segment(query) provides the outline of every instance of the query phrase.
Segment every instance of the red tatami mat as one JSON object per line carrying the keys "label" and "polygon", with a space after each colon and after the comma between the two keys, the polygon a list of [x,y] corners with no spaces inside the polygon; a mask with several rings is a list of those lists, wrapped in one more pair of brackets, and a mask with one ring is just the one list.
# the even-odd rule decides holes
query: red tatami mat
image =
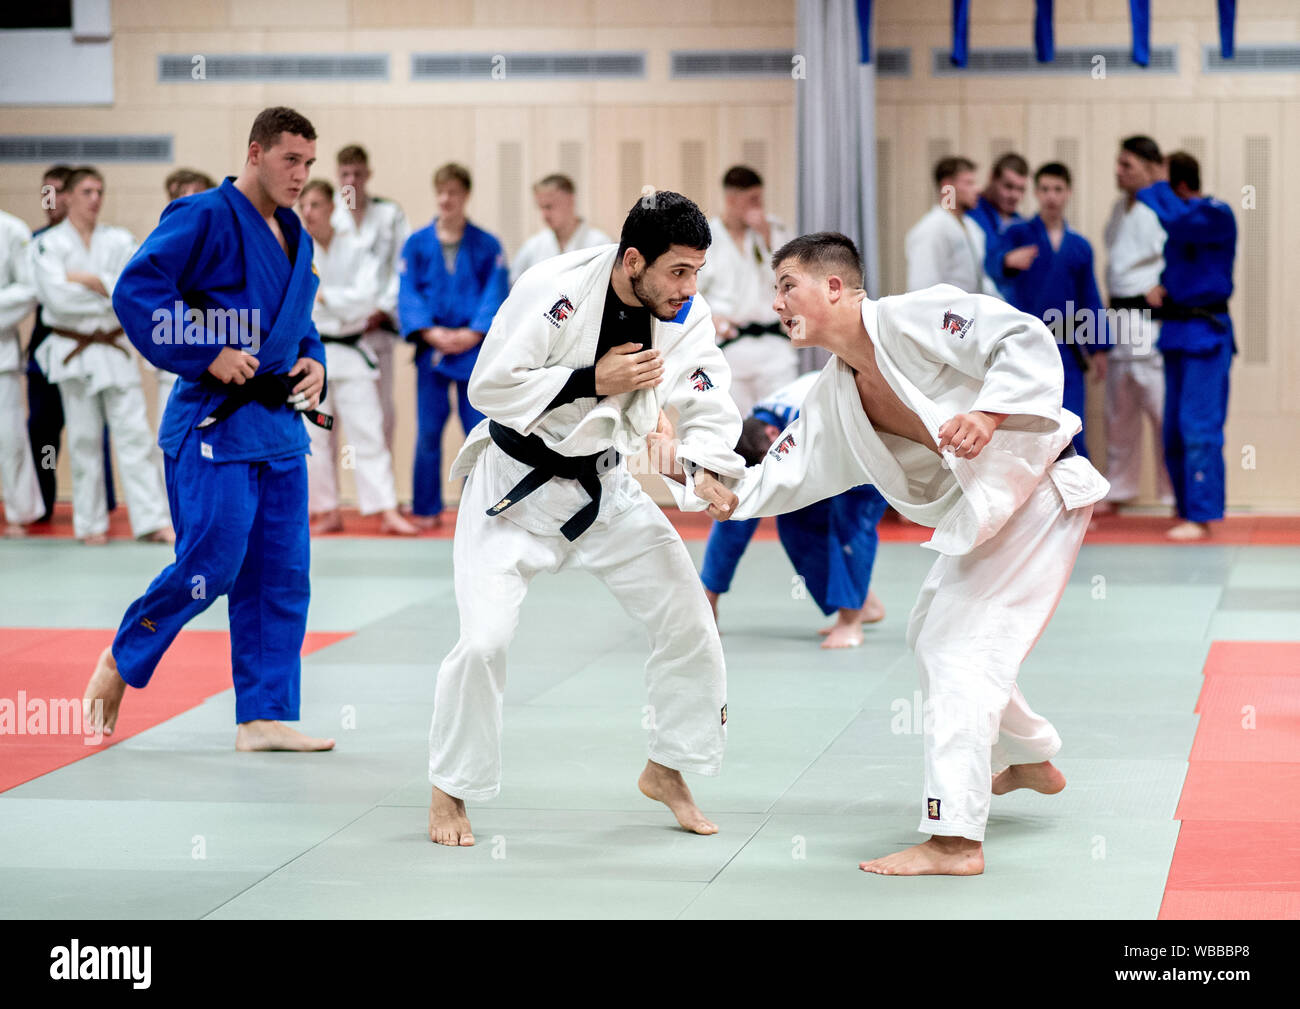
{"label": "red tatami mat", "polygon": [[[1190,543],[1169,541],[1164,533],[1176,523],[1171,517],[1141,515],[1112,515],[1096,517],[1085,541],[1092,545],[1127,544],[1164,545],[1186,548],[1202,545],[1300,545],[1300,516],[1231,516],[1215,524],[1211,538]],[[881,541],[919,543],[930,539],[929,529],[901,521],[891,512],[879,523]],[[706,539],[712,523],[705,513],[684,513],[671,508],[666,513],[685,541]],[[321,537],[396,538],[381,532],[379,515],[362,517],[353,511],[344,511],[344,532]],[[71,538],[73,534],[70,505],[57,504],[52,522],[28,527],[31,537]],[[130,539],[130,531],[126,508],[120,507],[110,514],[110,539]],[[441,527],[419,534],[425,538],[451,539],[455,525],[455,510],[449,510],[443,513]],[[756,535],[760,539],[776,539],[774,519],[764,519]]]}
{"label": "red tatami mat", "polygon": [[[231,687],[229,635],[223,631],[182,631],[162,661],[146,690],[128,689],[114,734],[99,745],[88,745],[90,738],[81,731],[80,700],[100,652],[114,639],[112,630],[0,628],[0,704],[9,710],[0,712],[0,792],[99,751],[106,745],[142,732]],[[348,637],[349,633],[307,633],[302,654],[308,654]],[[56,726],[54,713],[68,711],[68,701],[75,701],[75,714],[64,714]]]}
{"label": "red tatami mat", "polygon": [[1214,642],[1205,663],[1203,687],[1196,707],[1200,718],[1176,815],[1181,824],[1159,917],[1163,919],[1290,919],[1300,917],[1300,642]]}

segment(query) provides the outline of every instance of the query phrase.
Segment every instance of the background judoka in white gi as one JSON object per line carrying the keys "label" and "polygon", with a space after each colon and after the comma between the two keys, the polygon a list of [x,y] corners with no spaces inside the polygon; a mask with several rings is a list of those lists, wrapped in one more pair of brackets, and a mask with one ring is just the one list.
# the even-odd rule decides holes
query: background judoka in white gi
{"label": "background judoka in white gi", "polygon": [[25,223],[8,213],[0,212],[0,491],[4,496],[6,535],[23,535],[23,526],[42,517],[45,512],[25,422],[23,381],[25,361],[16,325],[30,313],[37,301],[30,270],[29,247],[31,233]]}
{"label": "background judoka in white gi", "polygon": [[[73,481],[74,535],[89,542],[101,542],[108,532],[102,432],[106,421],[110,430],[134,536],[173,541],[159,458],[148,422],[137,358],[113,311],[111,295],[118,276],[137,246],[133,236],[123,228],[97,224],[104,186],[97,173],[77,171],[69,179],[69,216],[32,242],[32,270],[46,326],[87,334],[120,331],[113,343],[94,343],[68,360],[78,346],[77,340],[53,331],[37,350],[37,360],[50,383],[58,385],[62,398]],[[95,277],[104,293],[68,276]],[[89,245],[83,238],[79,226],[90,234]]]}
{"label": "background judoka in white gi", "polygon": [[964,291],[999,296],[996,286],[983,271],[987,240],[984,231],[968,212],[975,208],[979,197],[974,164],[966,158],[944,158],[935,165],[934,173],[938,202],[907,232],[904,243],[907,266],[907,291],[917,291],[939,284],[950,284]]}
{"label": "background judoka in white gi", "polygon": [[[779,439],[761,467],[751,468],[739,484],[736,518],[785,513],[869,480],[902,515],[935,529],[927,547],[939,552],[909,620],[908,641],[916,654],[931,727],[924,736],[926,772],[919,829],[932,841],[862,866],[885,874],[979,873],[994,770],[1015,767],[997,786],[1009,791],[1027,766],[1050,761],[1061,745],[1053,726],[1030,709],[1015,684],[1020,664],[1041,634],[1064,591],[1095,502],[1106,493],[1107,483],[1082,456],[1057,461],[1081,423],[1062,407],[1063,369],[1051,334],[1040,321],[998,300],[945,285],[872,302],[859,291],[861,263],[848,238],[822,234],[799,239],[814,250],[838,246],[841,263],[851,248],[855,266],[821,266],[794,253],[778,265],[777,308],[787,322],[800,314],[803,335],[795,340],[837,353],[807,396],[801,414]],[[885,430],[905,426],[929,445]],[[989,437],[987,414],[1006,416]],[[1059,790],[1065,779],[1052,780],[1037,790]],[[965,839],[956,855],[944,838]],[[690,507],[689,494],[676,490],[680,504]]]}
{"label": "background judoka in white gi", "polygon": [[[1117,338],[1111,350],[1106,382],[1107,478],[1112,485],[1107,500],[1114,503],[1130,502],[1138,498],[1144,418],[1151,427],[1157,494],[1162,503],[1173,503],[1173,494],[1164,455],[1162,431],[1165,388],[1163,360],[1156,346],[1161,324],[1139,309],[1116,312]],[[1113,207],[1103,233],[1108,255],[1106,278],[1108,298],[1142,297],[1159,287],[1164,265],[1165,232],[1152,208],[1134,198],[1137,191],[1154,179],[1152,172],[1160,163],[1160,150],[1153,140],[1139,136],[1125,139],[1117,158],[1116,177],[1122,193]]]}
{"label": "background judoka in white gi", "polygon": [[[725,742],[725,674],[720,640],[691,558],[668,519],[621,462],[602,472],[600,509],[593,525],[571,542],[559,533],[561,525],[591,500],[574,480],[554,479],[494,518],[484,514],[531,470],[501,450],[488,432],[492,420],[522,435],[537,435],[548,448],[566,456],[586,456],[612,449],[626,456],[637,453],[658,423],[661,408],[677,410],[681,457],[701,469],[689,480],[704,493],[705,471],[735,477],[745,466],[734,450],[742,419],[728,395],[729,369],[715,342],[709,307],[695,293],[695,275],[704,252],[674,244],[647,267],[636,250],[651,243],[639,240],[616,262],[616,245],[574,252],[538,264],[521,279],[495,317],[470,381],[470,401],[489,418],[471,431],[450,475],[468,477],[458,511],[454,550],[455,587],[461,624],[460,638],[439,669],[430,739],[430,839],[451,845],[473,843],[462,801],[493,798],[500,787],[502,710],[507,652],[529,582],[538,573],[580,567],[597,576],[649,633],[651,651],[645,670],[651,710],[648,763],[639,783],[646,794],[669,804],[683,826],[703,834],[717,831],[694,805],[678,771],[717,775]],[[626,267],[644,286],[637,296],[658,313],[677,311],[670,301],[686,301],[673,321],[651,320],[650,347],[661,355],[662,380],[613,395],[550,406],[574,371],[593,364],[613,271]],[[647,229],[681,230],[672,219],[689,213],[700,246],[708,247],[707,223],[693,203],[674,193],[655,193],[651,209],[635,207],[622,233],[625,241]],[[666,773],[690,805],[679,807],[646,783]],[[568,301],[568,314],[554,309]]]}
{"label": "background judoka in white gi", "polygon": [[611,240],[605,233],[577,215],[575,188],[571,179],[561,174],[553,174],[541,179],[533,188],[534,198],[546,226],[526,240],[515,255],[510,266],[510,282],[512,287],[530,267],[560,254],[609,244]]}
{"label": "background judoka in white gi", "polygon": [[[712,241],[707,264],[700,277],[700,292],[706,297],[714,315],[715,328],[732,374],[731,394],[742,416],[747,416],[761,397],[797,379],[799,371],[798,358],[786,335],[780,332],[738,337],[738,330],[748,326],[769,326],[779,330],[779,320],[771,306],[774,277],[771,268],[771,253],[790,237],[780,220],[764,213],[762,177],[744,166],[733,166],[724,177],[724,213],[709,220]],[[743,232],[738,241],[733,235],[733,230]]]}
{"label": "background judoka in white gi", "polygon": [[[300,213],[313,240],[313,265],[320,280],[311,315],[324,344],[328,385],[319,409],[334,416],[337,428],[328,430],[307,423],[312,449],[307,458],[310,511],[321,518],[314,532],[341,531],[337,466],[340,425],[344,451],[354,473],[360,515],[383,514],[383,531],[413,536],[419,531],[398,514],[392,459],[385,440],[377,354],[366,338],[368,325],[385,294],[391,271],[355,229],[344,231],[333,226],[333,189],[326,181],[318,179],[308,183],[299,199]],[[329,338],[354,338],[355,343],[340,343]],[[379,334],[391,346],[392,338]]]}

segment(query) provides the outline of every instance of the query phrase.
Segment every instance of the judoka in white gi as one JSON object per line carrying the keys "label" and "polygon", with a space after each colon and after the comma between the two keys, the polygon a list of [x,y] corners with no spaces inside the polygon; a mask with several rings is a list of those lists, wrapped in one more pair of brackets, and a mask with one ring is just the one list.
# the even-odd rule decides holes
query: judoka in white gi
{"label": "judoka in white gi", "polygon": [[[947,284],[873,302],[860,291],[861,267],[855,246],[841,234],[823,233],[797,239],[776,253],[776,308],[798,344],[823,347],[835,355],[807,397],[799,417],[776,442],[761,467],[751,468],[737,486],[736,518],[784,513],[869,480],[900,513],[935,530],[926,546],[939,553],[909,619],[908,640],[917,657],[926,712],[924,790],[920,798],[920,829],[932,838],[905,851],[860,864],[864,870],[885,874],[974,874],[983,871],[982,845],[991,795],[1025,787],[1052,794],[1065,786],[1064,776],[1050,763],[1062,744],[1052,724],[1031,710],[1015,684],[1020,665],[1046,626],[1066,586],[1095,501],[1104,496],[1108,484],[1070,445],[1080,419],[1062,408],[1063,370],[1052,335],[1040,321],[988,296],[967,294]],[[674,489],[682,506],[692,505],[686,488]]]}
{"label": "judoka in white gi", "polygon": [[450,475],[467,477],[458,511],[454,545],[454,578],[461,624],[459,640],[439,669],[430,737],[430,839],[449,846],[474,844],[464,802],[491,799],[500,787],[502,713],[507,651],[529,583],[535,574],[581,567],[596,575],[648,632],[651,646],[645,674],[651,713],[648,761],[637,783],[644,794],[668,805],[684,829],[707,835],[718,830],[696,806],[680,771],[717,775],[723,755],[726,717],[725,674],[720,640],[691,559],[674,527],[618,458],[637,453],[657,424],[661,408],[677,412],[677,431],[693,490],[718,519],[729,513],[717,505],[729,496],[715,475],[740,476],[745,463],[734,451],[742,420],[729,396],[727,362],[716,346],[709,308],[696,294],[696,278],[710,241],[707,221],[694,203],[677,193],[659,192],[639,200],[623,224],[620,244],[569,253],[539,264],[521,279],[495,316],[469,383],[470,402],[488,417],[471,431]]}
{"label": "judoka in white gi", "polygon": [[25,536],[24,526],[41,518],[45,510],[25,424],[23,381],[24,361],[17,325],[36,305],[36,293],[31,279],[29,256],[30,231],[25,223],[8,213],[0,212],[0,492],[5,500],[5,536]]}
{"label": "judoka in white gi", "polygon": [[[322,178],[308,181],[299,198],[299,213],[314,242],[313,264],[319,279],[311,317],[324,344],[329,384],[319,409],[334,416],[336,427],[342,425],[344,464],[354,472],[359,514],[381,516],[381,531],[399,535],[416,535],[418,530],[398,513],[391,453],[385,444],[377,356],[365,339],[367,327],[388,282],[382,263],[364,244],[356,231],[340,232],[332,227],[331,216],[335,206],[333,187]],[[339,508],[337,430],[308,425],[312,449],[307,458],[310,510],[314,517],[313,534],[342,531],[343,523]]]}
{"label": "judoka in white gi", "polygon": [[963,157],[945,157],[934,166],[934,178],[938,201],[908,232],[905,238],[908,291],[922,290],[937,284],[950,284],[964,291],[998,296],[997,288],[984,271],[986,234],[970,212],[976,208],[979,198],[974,163]]}
{"label": "judoka in white gi", "polygon": [[97,224],[103,193],[103,179],[93,168],[75,170],[66,184],[70,192],[67,217],[32,243],[32,273],[42,307],[42,319],[52,332],[37,350],[38,362],[50,382],[60,386],[73,479],[74,534],[87,543],[100,544],[107,541],[108,520],[104,491],[103,425],[108,422],[134,536],[152,541],[174,543],[159,459],[147,417],[136,356],[114,313],[111,298],[116,280],[137,245],[126,229]]}
{"label": "judoka in white gi", "polygon": [[1116,314],[1117,331],[1106,377],[1107,478],[1112,486],[1104,508],[1138,498],[1144,425],[1151,428],[1157,495],[1163,503],[1173,503],[1173,493],[1163,451],[1162,433],[1165,381],[1162,356],[1156,347],[1161,322],[1150,317],[1160,298],[1148,302],[1147,295],[1159,288],[1164,264],[1165,232],[1153,210],[1136,199],[1136,193],[1154,180],[1163,163],[1158,145],[1147,136],[1134,136],[1123,140],[1116,164],[1116,182],[1123,194],[1117,199],[1103,233],[1108,255],[1106,278],[1110,307],[1123,310]]}
{"label": "judoka in white gi", "polygon": [[576,188],[571,178],[563,174],[557,173],[546,176],[534,185],[533,192],[536,204],[546,226],[523,243],[510,265],[510,282],[512,287],[526,270],[538,263],[564,253],[610,244],[612,240],[605,233],[577,215],[576,208]]}
{"label": "judoka in white gi", "polygon": [[714,327],[732,373],[731,395],[743,417],[748,415],[760,398],[798,378],[798,357],[770,304],[773,278],[770,263],[771,252],[790,237],[779,220],[765,214],[762,178],[750,168],[737,165],[729,169],[723,179],[724,213],[710,220],[712,240],[708,263],[700,277],[700,289],[714,313]]}
{"label": "judoka in white gi", "polygon": [[383,417],[383,438],[390,453],[396,421],[393,387],[396,370],[395,350],[400,338],[396,321],[401,251],[410,233],[409,223],[401,207],[390,199],[370,195],[367,188],[371,175],[367,152],[358,145],[347,145],[337,154],[338,191],[331,223],[336,233],[358,241],[383,278],[381,294],[376,307],[368,320],[362,342],[376,358],[378,375],[377,386]]}

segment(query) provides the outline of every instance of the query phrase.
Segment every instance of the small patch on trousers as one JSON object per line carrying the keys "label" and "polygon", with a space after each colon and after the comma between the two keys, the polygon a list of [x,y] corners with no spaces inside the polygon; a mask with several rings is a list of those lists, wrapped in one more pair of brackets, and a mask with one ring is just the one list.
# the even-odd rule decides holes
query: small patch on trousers
{"label": "small patch on trousers", "polygon": [[727,722],[727,706],[728,705],[724,704],[721,709],[721,724],[725,726]]}
{"label": "small patch on trousers", "polygon": [[214,458],[213,446],[208,443],[204,443],[200,442],[201,457],[206,459],[213,460]]}
{"label": "small patch on trousers", "polygon": [[941,800],[934,798],[927,799],[928,818],[932,820],[941,820],[940,812]]}

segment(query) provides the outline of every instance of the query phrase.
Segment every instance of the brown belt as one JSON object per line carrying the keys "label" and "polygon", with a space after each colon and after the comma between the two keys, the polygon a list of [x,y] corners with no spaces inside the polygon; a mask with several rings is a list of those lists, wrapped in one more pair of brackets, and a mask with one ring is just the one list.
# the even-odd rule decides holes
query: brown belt
{"label": "brown belt", "polygon": [[117,338],[123,334],[124,330],[120,326],[111,331],[98,331],[88,334],[55,327],[51,327],[50,332],[75,340],[78,345],[62,360],[65,366],[91,346],[95,344],[104,344],[114,346],[130,359],[130,353],[116,342]]}

